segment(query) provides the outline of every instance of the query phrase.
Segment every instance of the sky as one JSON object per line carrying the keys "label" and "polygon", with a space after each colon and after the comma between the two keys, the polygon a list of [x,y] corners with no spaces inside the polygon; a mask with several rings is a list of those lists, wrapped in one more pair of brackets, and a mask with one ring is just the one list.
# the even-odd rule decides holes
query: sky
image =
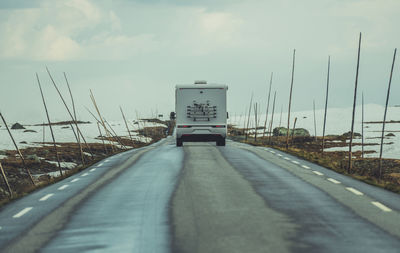
{"label": "sky", "polygon": [[[0,110],[9,122],[38,123],[46,120],[35,73],[39,75],[52,121],[69,120],[68,115],[52,84],[46,71],[47,66],[69,104],[70,100],[63,73],[67,75],[74,96],[80,120],[93,120],[84,107],[94,112],[89,95],[91,89],[103,114],[109,120],[121,120],[120,105],[128,118],[147,117],[174,111],[174,88],[176,84],[189,84],[199,80],[228,85],[228,111],[233,115],[245,114],[252,93],[264,112],[266,107],[270,76],[273,71],[272,92],[277,91],[276,110],[287,110],[288,106],[293,50],[296,49],[292,110],[296,111],[312,109],[314,99],[317,109],[324,108],[328,56],[331,56],[329,108],[343,108],[352,106],[357,58],[358,36],[362,31],[360,71],[357,103],[361,103],[361,94],[364,93],[365,103],[384,105],[394,49],[400,45],[400,34],[397,26],[400,22],[400,0],[230,0],[202,0],[112,0],[1,0],[0,5]],[[396,62],[389,105],[400,105],[400,63]]]}

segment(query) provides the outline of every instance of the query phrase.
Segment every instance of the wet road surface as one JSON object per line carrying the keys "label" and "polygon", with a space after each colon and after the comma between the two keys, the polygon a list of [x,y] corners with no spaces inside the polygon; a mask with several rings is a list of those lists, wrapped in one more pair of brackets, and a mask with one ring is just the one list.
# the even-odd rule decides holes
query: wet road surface
{"label": "wet road surface", "polygon": [[400,196],[396,194],[360,182],[276,150],[246,145],[228,141],[226,147],[217,147],[212,143],[185,143],[182,148],[175,147],[174,139],[170,137],[152,146],[126,152],[106,159],[80,173],[48,187],[39,190],[2,208],[0,212],[0,251],[5,252],[231,252],[400,252]]}

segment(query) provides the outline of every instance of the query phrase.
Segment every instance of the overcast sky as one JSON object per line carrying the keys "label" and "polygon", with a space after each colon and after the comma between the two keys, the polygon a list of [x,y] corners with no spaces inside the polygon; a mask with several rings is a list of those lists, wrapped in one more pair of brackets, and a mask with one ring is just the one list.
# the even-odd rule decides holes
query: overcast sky
{"label": "overcast sky", "polygon": [[[68,116],[52,86],[45,70],[47,65],[65,95],[67,91],[62,73],[66,71],[77,105],[80,118],[84,120],[92,120],[85,110],[84,105],[94,111],[89,98],[89,88],[93,91],[100,108],[108,119],[120,119],[119,105],[123,107],[128,118],[135,118],[137,112],[142,116],[149,116],[157,111],[166,114],[174,110],[174,84],[192,83],[196,80],[206,80],[211,83],[223,83],[229,86],[228,109],[232,114],[244,112],[253,91],[264,112],[270,73],[274,71],[273,90],[277,90],[277,108],[287,110],[293,48],[296,49],[296,64],[292,107],[295,111],[312,109],[312,100],[316,99],[316,108],[323,108],[324,102],[328,54],[332,57],[331,68],[330,107],[347,107],[352,106],[359,32],[363,32],[359,85],[359,96],[364,90],[366,103],[384,104],[390,69],[394,48],[400,46],[400,35],[398,31],[400,0],[236,0],[172,0],[61,0],[0,0],[0,109],[10,122],[37,123],[46,120],[34,72],[39,74],[48,103],[51,119],[56,120],[67,120]],[[395,67],[390,105],[400,105],[400,62]]]}

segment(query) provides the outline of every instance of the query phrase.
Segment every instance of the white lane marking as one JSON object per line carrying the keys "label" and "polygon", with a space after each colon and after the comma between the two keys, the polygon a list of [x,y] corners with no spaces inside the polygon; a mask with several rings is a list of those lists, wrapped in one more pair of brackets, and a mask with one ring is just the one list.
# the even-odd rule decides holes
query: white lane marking
{"label": "white lane marking", "polygon": [[19,218],[27,213],[34,208],[32,207],[28,207],[26,208],[25,208],[13,216],[13,218]]}
{"label": "white lane marking", "polygon": [[380,203],[381,202],[372,201],[371,203],[380,209],[385,212],[390,212],[393,210],[388,207]]}
{"label": "white lane marking", "polygon": [[95,168],[91,169],[88,171],[92,172],[96,170]]}
{"label": "white lane marking", "polygon": [[310,169],[311,168],[305,165],[302,165],[300,166],[306,169]]}
{"label": "white lane marking", "polygon": [[66,184],[67,185],[64,185],[58,188],[58,190],[63,190],[67,188],[68,187],[70,186]]}
{"label": "white lane marking", "polygon": [[0,231],[2,229],[1,225],[0,227]]}
{"label": "white lane marking", "polygon": [[108,159],[103,162],[109,162],[111,160]]}
{"label": "white lane marking", "polygon": [[296,164],[300,164],[299,163],[298,161],[294,161],[293,159],[292,163]]}
{"label": "white lane marking", "polygon": [[312,171],[313,173],[320,176],[324,175],[324,174],[318,171]]}
{"label": "white lane marking", "polygon": [[49,194],[48,194],[39,199],[39,201],[45,201],[54,195],[55,194],[51,193]]}
{"label": "white lane marking", "polygon": [[96,167],[100,167],[104,164],[102,163],[101,163],[96,166]]}
{"label": "white lane marking", "polygon": [[290,158],[288,157],[284,157],[285,160],[290,160]]}
{"label": "white lane marking", "polygon": [[282,157],[282,154],[278,154],[276,155]]}
{"label": "white lane marking", "polygon": [[364,195],[363,193],[351,187],[346,187],[347,190],[353,193],[354,193],[354,194],[359,196]]}
{"label": "white lane marking", "polygon": [[81,177],[85,177],[85,176],[89,175],[89,173],[85,173],[81,175]]}
{"label": "white lane marking", "polygon": [[328,178],[327,180],[335,184],[340,184],[341,182],[336,180],[332,178]]}
{"label": "white lane marking", "polygon": [[76,178],[72,180],[69,182],[73,183],[79,180],[79,178]]}
{"label": "white lane marking", "polygon": [[269,152],[271,153],[275,153],[275,151],[270,150]]}

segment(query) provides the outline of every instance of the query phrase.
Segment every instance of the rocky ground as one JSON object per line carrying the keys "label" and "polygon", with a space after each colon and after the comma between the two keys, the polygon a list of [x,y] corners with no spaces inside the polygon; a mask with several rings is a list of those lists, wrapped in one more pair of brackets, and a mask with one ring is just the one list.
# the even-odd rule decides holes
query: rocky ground
{"label": "rocky ground", "polygon": [[[395,192],[400,193],[400,159],[382,159],[381,172],[379,169],[379,158],[364,158],[361,151],[352,152],[352,169],[348,172],[349,164],[349,151],[336,151],[322,152],[322,137],[315,138],[310,136],[295,136],[289,139],[289,148],[286,150],[286,136],[271,136],[270,139],[267,135],[263,140],[262,135],[258,135],[257,141],[254,139],[254,135],[248,136],[247,141],[243,133],[243,129],[238,129],[232,128],[229,130],[231,139],[243,142],[253,145],[276,148],[331,169],[343,174],[347,174],[371,184],[379,186]],[[325,137],[325,148],[340,147],[349,147],[349,135],[346,133],[342,135],[334,135]],[[379,145],[380,140],[376,140],[377,143],[370,143],[364,145]],[[353,143],[352,147],[360,146],[358,139],[357,142]],[[365,151],[364,154],[371,152],[376,151]],[[356,138],[361,138],[358,134]]]}

